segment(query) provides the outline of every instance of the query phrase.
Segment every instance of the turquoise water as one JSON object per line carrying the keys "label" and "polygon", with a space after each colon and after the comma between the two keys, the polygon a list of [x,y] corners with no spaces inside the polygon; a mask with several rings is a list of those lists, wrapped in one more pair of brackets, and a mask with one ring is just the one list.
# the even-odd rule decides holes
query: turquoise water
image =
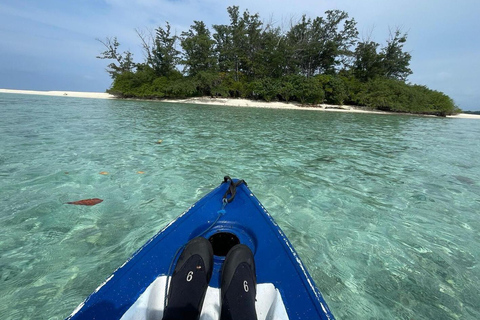
{"label": "turquoise water", "polygon": [[[160,229],[221,182],[224,175],[245,179],[255,194],[277,221],[296,248],[336,317],[340,319],[480,319],[480,121],[473,120],[275,110],[124,101],[0,94],[0,319],[63,319],[138,248]],[[93,197],[104,199],[103,203],[92,207],[72,206],[63,203]]]}

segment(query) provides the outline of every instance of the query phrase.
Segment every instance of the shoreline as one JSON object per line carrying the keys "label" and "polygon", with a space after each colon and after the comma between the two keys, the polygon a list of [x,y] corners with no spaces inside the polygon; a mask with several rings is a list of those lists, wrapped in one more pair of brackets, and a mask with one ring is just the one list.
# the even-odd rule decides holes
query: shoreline
{"label": "shoreline", "polygon": [[[241,107],[277,109],[296,110],[306,110],[330,112],[362,113],[367,114],[400,115],[406,115],[427,116],[429,115],[419,115],[415,114],[391,112],[372,110],[366,110],[358,107],[345,105],[335,105],[323,104],[312,106],[303,106],[299,103],[273,102],[260,101],[244,99],[222,98],[200,97],[193,97],[195,98],[179,99],[149,100],[150,99],[126,99],[133,100],[156,101],[172,103],[199,104],[203,105]],[[96,92],[55,91],[42,91],[26,90],[4,89],[0,89],[0,93],[24,94],[31,95],[54,96],[85,98],[108,99],[117,99],[115,96],[108,93]],[[467,114],[461,113],[459,114],[446,117],[449,118],[476,119],[480,120],[480,115]]]}

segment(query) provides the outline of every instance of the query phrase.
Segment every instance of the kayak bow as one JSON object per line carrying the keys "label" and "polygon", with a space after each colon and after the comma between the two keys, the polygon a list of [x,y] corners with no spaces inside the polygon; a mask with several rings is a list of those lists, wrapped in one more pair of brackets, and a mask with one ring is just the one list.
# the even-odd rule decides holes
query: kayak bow
{"label": "kayak bow", "polygon": [[178,254],[187,242],[197,236],[203,236],[211,242],[214,252],[214,264],[212,276],[204,303],[200,319],[219,319],[220,303],[221,267],[227,253],[230,248],[239,243],[247,245],[254,254],[257,278],[257,295],[256,308],[258,319],[334,319],[320,292],[284,233],[243,181],[225,177],[224,182],[196,203],[152,238],[118,269],[67,318],[72,320],[83,319],[120,319],[124,320],[143,319],[162,319],[165,296],[168,286],[168,278]]}

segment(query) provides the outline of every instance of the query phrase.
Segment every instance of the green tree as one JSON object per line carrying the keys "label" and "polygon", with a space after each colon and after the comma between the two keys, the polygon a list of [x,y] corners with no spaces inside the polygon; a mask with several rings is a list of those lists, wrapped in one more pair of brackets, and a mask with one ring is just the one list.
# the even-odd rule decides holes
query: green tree
{"label": "green tree", "polygon": [[411,56],[408,52],[404,52],[403,47],[407,39],[407,35],[402,33],[398,28],[392,36],[387,40],[387,44],[378,52],[379,43],[371,41],[358,42],[354,55],[355,60],[353,67],[353,73],[358,79],[365,82],[376,78],[381,77],[405,81],[412,71],[409,67]]}
{"label": "green tree", "polygon": [[235,81],[238,81],[240,68],[238,54],[239,50],[238,46],[239,38],[239,8],[238,6],[234,6],[226,8],[230,18],[230,25],[213,25],[214,32],[213,37],[215,40],[215,46],[218,56],[219,67],[221,72],[235,72]]}
{"label": "green tree", "polygon": [[387,42],[387,44],[382,50],[382,60],[384,76],[389,77],[387,78],[397,79],[405,81],[408,76],[412,74],[412,71],[409,67],[411,57],[410,53],[403,51],[403,46],[407,39],[407,34],[402,34],[398,28]]}
{"label": "green tree", "polygon": [[304,15],[299,23],[291,27],[287,34],[287,38],[290,46],[294,48],[293,52],[295,60],[300,72],[307,77],[320,73],[334,74],[338,69],[346,68],[350,59],[353,55],[353,47],[357,40],[358,32],[356,28],[356,23],[354,19],[348,19],[348,13],[338,10],[330,10],[326,12],[326,17],[318,17],[312,20]]}
{"label": "green tree", "polygon": [[259,46],[256,52],[252,67],[254,71],[255,79],[266,77],[279,78],[289,74],[293,74],[296,70],[290,58],[292,54],[285,37],[281,32],[280,28],[267,24],[260,36],[259,42]]}
{"label": "green tree", "polygon": [[152,47],[151,62],[152,66],[158,76],[169,76],[177,72],[176,67],[180,60],[180,52],[176,48],[176,43],[179,38],[175,35],[171,35],[171,29],[170,25],[167,21],[165,28],[159,27],[156,30],[153,49]]}
{"label": "green tree", "polygon": [[235,81],[239,81],[241,75],[245,75],[250,79],[255,78],[256,71],[255,67],[258,65],[255,61],[259,58],[258,53],[261,49],[262,29],[262,24],[258,14],[251,15],[246,9],[242,16],[237,5],[226,8],[230,18],[230,25],[213,25],[215,32],[213,36],[216,43],[215,47],[218,55],[220,72],[233,72]]}
{"label": "green tree", "polygon": [[218,61],[219,72],[228,72],[234,69],[233,52],[233,46],[231,38],[231,34],[228,25],[213,25],[213,29],[215,30],[213,37],[215,41],[215,49]]}
{"label": "green tree", "polygon": [[110,59],[115,61],[108,65],[106,70],[110,75],[113,80],[119,75],[126,72],[132,72],[136,64],[133,61],[133,55],[130,51],[126,51],[122,53],[117,52],[120,45],[116,37],[112,38],[108,37],[104,40],[99,39],[95,39],[105,46],[106,50],[100,54],[97,58],[102,59]]}
{"label": "green tree", "polygon": [[259,71],[257,68],[261,62],[259,53],[262,46],[262,23],[258,14],[251,15],[247,10],[245,10],[239,24],[238,28],[235,32],[234,43],[238,48],[237,53],[240,63],[240,69],[247,77],[247,79],[252,80],[258,76]]}
{"label": "green tree", "polygon": [[354,58],[353,72],[356,78],[364,82],[375,78],[375,77],[383,75],[383,64],[382,57],[377,51],[379,44],[375,42],[371,41],[364,41],[358,43],[354,54],[355,60]]}
{"label": "green tree", "polygon": [[215,41],[210,37],[210,32],[203,21],[194,21],[194,23],[187,32],[183,32],[181,35],[181,45],[183,49],[183,59],[182,64],[184,64],[188,75],[194,76],[200,72],[205,72],[207,71],[212,72],[216,71],[217,63],[214,50],[214,45]]}
{"label": "green tree", "polygon": [[300,73],[303,75],[308,77],[313,75],[315,68],[313,60],[317,50],[311,40],[310,31],[311,19],[307,20],[306,15],[303,15],[301,21],[295,25],[294,24],[286,35],[287,45],[291,50],[291,58],[295,67],[293,74]]}

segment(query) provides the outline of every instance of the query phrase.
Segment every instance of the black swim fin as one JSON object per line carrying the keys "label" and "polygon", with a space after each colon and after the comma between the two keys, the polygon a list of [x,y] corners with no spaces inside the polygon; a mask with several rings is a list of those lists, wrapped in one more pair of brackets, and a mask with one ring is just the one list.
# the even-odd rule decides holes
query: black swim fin
{"label": "black swim fin", "polygon": [[213,250],[210,243],[206,238],[198,237],[189,241],[178,260],[170,282],[167,304],[162,320],[195,320],[199,319],[200,314],[208,285],[212,274],[213,266]]}
{"label": "black swim fin", "polygon": [[254,258],[253,254],[247,246],[242,244],[238,244],[231,249],[226,256],[222,271],[221,295],[222,299],[221,320],[257,320],[255,308],[256,286],[256,276]]}

